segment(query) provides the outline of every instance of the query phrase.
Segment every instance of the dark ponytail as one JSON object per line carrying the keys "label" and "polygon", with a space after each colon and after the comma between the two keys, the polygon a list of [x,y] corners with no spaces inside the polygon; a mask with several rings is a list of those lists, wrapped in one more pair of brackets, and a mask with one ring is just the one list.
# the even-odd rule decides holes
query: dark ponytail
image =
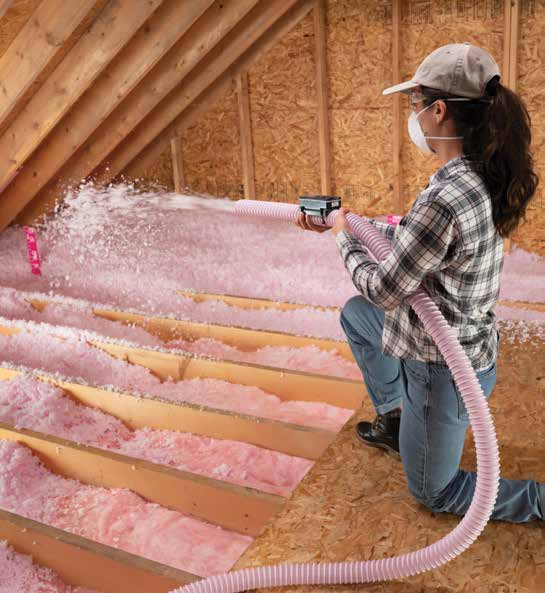
{"label": "dark ponytail", "polygon": [[[490,80],[486,87],[484,98],[467,101],[446,102],[447,110],[453,117],[457,133],[463,137],[463,152],[468,159],[482,162],[484,166],[483,177],[492,199],[492,211],[494,224],[497,231],[503,238],[509,237],[525,218],[527,206],[534,195],[539,182],[538,176],[534,171],[534,162],[530,151],[531,139],[531,120],[525,105],[515,93],[500,83],[498,75]],[[425,98],[424,105],[429,105],[435,100],[453,96],[430,88],[422,87],[422,92]]]}

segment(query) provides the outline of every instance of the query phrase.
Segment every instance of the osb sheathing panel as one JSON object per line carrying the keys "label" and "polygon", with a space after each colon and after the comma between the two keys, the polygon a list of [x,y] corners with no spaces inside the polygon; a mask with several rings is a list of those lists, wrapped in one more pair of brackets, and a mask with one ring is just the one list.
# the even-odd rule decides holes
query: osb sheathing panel
{"label": "osb sheathing panel", "polygon": [[363,3],[359,0],[329,1],[327,16],[327,52],[330,106],[330,119],[333,161],[332,165],[333,191],[344,198],[344,203],[355,211],[371,216],[391,212],[393,187],[392,138],[392,98],[382,96],[383,87],[392,84],[391,35],[391,1]]}
{"label": "osb sheathing panel", "polygon": [[[234,83],[228,94],[220,99],[198,122],[181,133],[182,143],[182,159],[185,185],[193,191],[230,197],[236,199],[243,197],[241,156],[237,98]],[[140,173],[141,185],[160,185],[169,190],[174,190],[171,150],[169,146],[154,165]]]}
{"label": "osb sheathing panel", "polygon": [[139,188],[164,190],[169,191],[174,191],[174,184],[172,163],[171,148],[169,144],[164,150],[156,162],[151,166],[141,171],[135,181]]}
{"label": "osb sheathing panel", "polygon": [[[402,80],[410,79],[424,57],[438,47],[449,43],[472,42],[490,52],[502,69],[503,51],[504,11],[503,0],[485,0],[466,2],[429,0],[403,2],[401,30],[401,59],[400,64]],[[407,102],[403,100],[403,116],[402,121],[403,137],[402,168],[405,211],[409,209],[422,189],[427,185],[429,178],[437,168],[437,161],[433,156],[422,153],[409,139],[406,123],[410,113]]]}
{"label": "osb sheathing panel", "polygon": [[13,40],[26,23],[41,0],[14,0],[0,20],[0,56],[3,55]]}
{"label": "osb sheathing panel", "polygon": [[545,3],[525,0],[522,4],[519,39],[517,90],[525,101],[532,119],[533,150],[538,172],[541,178],[541,183],[537,195],[528,207],[527,214],[528,222],[522,225],[516,235],[514,242],[524,249],[545,256],[545,43],[543,34],[545,29]]}
{"label": "osb sheathing panel", "polygon": [[[238,562],[236,568],[294,562],[319,562],[376,559],[412,551],[435,542],[458,524],[459,518],[452,515],[433,514],[414,500],[408,492],[401,463],[381,451],[363,446],[354,433],[355,422],[375,416],[367,401],[363,407],[345,427],[299,486],[275,521],[268,525]],[[319,588],[315,587],[283,588],[282,592],[307,593],[311,591],[383,593],[543,593],[545,580],[545,531],[542,524],[517,525],[504,522],[490,522],[476,543],[458,558],[443,567],[406,580],[371,585]],[[502,475],[514,479],[531,478],[545,482],[545,426],[542,420],[545,413],[545,359],[543,355],[544,341],[534,332],[529,342],[509,342],[504,327],[500,326],[501,338],[497,383],[489,401],[499,437]],[[469,433],[461,466],[469,470],[475,470],[474,445]]]}
{"label": "osb sheathing panel", "polygon": [[319,165],[316,86],[315,82],[314,37],[312,14],[310,14],[270,50],[263,55],[249,71],[249,87],[255,161],[256,195],[259,199],[296,201],[299,194],[319,191]]}

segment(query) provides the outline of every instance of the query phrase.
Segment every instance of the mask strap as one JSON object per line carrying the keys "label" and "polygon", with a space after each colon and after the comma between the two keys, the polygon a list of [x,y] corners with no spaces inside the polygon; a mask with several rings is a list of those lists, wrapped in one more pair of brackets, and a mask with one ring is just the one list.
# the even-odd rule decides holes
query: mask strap
{"label": "mask strap", "polygon": [[[426,107],[417,114],[417,117],[423,112],[434,105],[437,101],[441,100],[446,101],[470,101],[473,99],[460,97],[454,98],[436,99],[433,103]],[[442,136],[441,137],[431,136],[425,136],[426,139],[463,139],[463,136],[450,137],[446,137]]]}

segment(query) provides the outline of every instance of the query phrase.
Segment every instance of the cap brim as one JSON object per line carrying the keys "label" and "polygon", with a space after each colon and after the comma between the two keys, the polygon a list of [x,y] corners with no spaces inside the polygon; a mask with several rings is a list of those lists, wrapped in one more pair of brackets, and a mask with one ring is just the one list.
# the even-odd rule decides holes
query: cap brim
{"label": "cap brim", "polygon": [[407,92],[410,90],[419,86],[419,83],[412,81],[414,80],[410,80],[388,88],[383,91],[382,95],[388,95],[393,94],[399,92]]}

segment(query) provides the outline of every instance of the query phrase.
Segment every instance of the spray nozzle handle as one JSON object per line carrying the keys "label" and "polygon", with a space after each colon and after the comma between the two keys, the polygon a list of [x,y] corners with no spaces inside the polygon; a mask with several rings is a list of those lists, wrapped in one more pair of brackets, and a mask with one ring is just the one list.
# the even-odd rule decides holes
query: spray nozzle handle
{"label": "spray nozzle handle", "polygon": [[341,208],[341,198],[334,196],[326,196],[318,195],[316,196],[299,196],[299,207],[302,212],[308,215],[315,216],[320,216],[323,224],[325,225],[327,216],[334,210]]}

